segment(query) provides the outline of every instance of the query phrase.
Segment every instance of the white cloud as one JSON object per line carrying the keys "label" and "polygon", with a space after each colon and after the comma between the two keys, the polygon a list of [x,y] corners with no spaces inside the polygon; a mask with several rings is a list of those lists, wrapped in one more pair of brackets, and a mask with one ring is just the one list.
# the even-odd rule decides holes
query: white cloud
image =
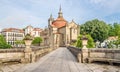
{"label": "white cloud", "polygon": [[15,27],[19,28],[24,27],[30,24],[36,27],[40,27],[40,24],[44,24],[45,23],[44,20],[34,16],[25,14],[21,14],[15,15],[17,14],[9,16],[8,16],[1,20],[0,21],[0,27],[4,28],[7,27]]}
{"label": "white cloud", "polygon": [[118,10],[120,11],[120,6],[119,8],[120,2],[120,0],[108,0],[110,1],[106,0],[90,0],[91,3],[97,5],[95,6],[100,7],[104,9],[104,8],[107,9],[106,12],[108,9],[112,11],[113,10],[114,11],[115,10],[119,11]]}
{"label": "white cloud", "polygon": [[96,4],[104,2],[106,0],[90,0],[91,3],[95,3]]}
{"label": "white cloud", "polygon": [[63,13],[64,14],[64,18],[69,21],[73,19],[79,23],[84,22],[91,19],[96,18],[102,18],[109,15],[113,13],[120,12],[120,6],[119,8],[120,0],[83,0],[85,1],[81,0],[0,0],[0,28],[11,27],[17,27],[22,28],[30,24],[36,27],[43,27],[47,26],[48,23],[47,19],[48,19],[50,14],[52,13],[54,18],[56,19],[60,4],[61,4]]}
{"label": "white cloud", "polygon": [[[47,20],[49,16],[45,13],[49,13],[50,16],[50,13],[51,13],[58,15],[55,13],[55,9],[56,10],[60,9],[58,8],[60,5],[60,4],[64,4],[66,2],[63,0],[59,1],[59,0],[54,1],[48,0],[47,1],[45,0],[41,1],[43,0],[26,0],[24,4],[24,0],[18,1],[10,0],[12,1],[6,0],[5,1],[3,0],[1,1],[0,2],[0,9],[4,9],[0,12],[0,14],[4,14],[3,15],[0,20],[0,28],[13,27],[21,28],[26,26],[30,24],[36,27],[42,27],[42,28],[46,26],[47,26]],[[50,12],[51,10],[53,12]],[[18,5],[21,4],[23,5]],[[58,7],[56,7],[57,5]],[[47,19],[46,17],[47,15]]]}
{"label": "white cloud", "polygon": [[0,20],[0,28],[6,28],[11,27],[22,28],[26,26],[31,24],[32,25],[35,27],[44,27],[45,25],[44,24],[46,23],[46,19],[45,21],[44,19],[34,15],[31,15],[33,14],[28,11],[23,9],[18,8],[10,3],[8,2],[10,1],[7,1],[7,5],[2,5],[2,7],[0,7],[2,9],[3,9],[0,13],[1,14],[3,14],[2,18]]}
{"label": "white cloud", "polygon": [[120,12],[120,7],[119,6],[120,4],[120,0],[108,0],[110,1],[106,1],[101,5],[109,11],[114,12]]}
{"label": "white cloud", "polygon": [[98,13],[103,16],[107,16],[111,14],[118,13],[120,12],[120,5],[119,7],[120,3],[120,0],[86,0],[89,1],[91,5],[93,8],[92,10],[94,11],[94,9],[96,13]]}

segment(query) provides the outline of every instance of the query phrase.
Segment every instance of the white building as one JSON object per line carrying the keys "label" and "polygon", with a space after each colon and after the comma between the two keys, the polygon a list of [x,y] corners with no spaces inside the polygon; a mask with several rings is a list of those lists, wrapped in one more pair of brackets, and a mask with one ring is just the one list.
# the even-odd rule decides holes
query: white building
{"label": "white building", "polygon": [[32,33],[34,37],[40,37],[40,33],[42,32],[42,29],[38,28],[34,28],[33,31],[33,33]]}
{"label": "white building", "polygon": [[25,30],[25,35],[28,34],[29,34],[34,37],[40,37],[40,32],[41,34],[42,29],[38,28],[34,28],[30,25],[26,27]]}
{"label": "white building", "polygon": [[26,27],[24,31],[25,31],[25,35],[28,34],[32,35],[30,34],[32,34],[34,28],[30,25]]}
{"label": "white building", "polygon": [[18,40],[23,40],[24,36],[24,31],[22,29],[12,28],[5,28],[7,29],[3,29],[1,32],[1,33],[5,38],[7,43],[13,46],[16,46],[16,43],[14,43]]}

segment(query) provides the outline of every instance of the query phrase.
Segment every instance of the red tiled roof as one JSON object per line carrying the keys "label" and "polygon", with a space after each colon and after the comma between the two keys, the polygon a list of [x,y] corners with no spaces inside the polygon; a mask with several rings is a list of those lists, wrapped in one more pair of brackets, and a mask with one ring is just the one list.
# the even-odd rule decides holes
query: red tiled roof
{"label": "red tiled roof", "polygon": [[21,29],[13,28],[6,28],[1,31],[6,32],[16,32],[23,33],[25,32]]}
{"label": "red tiled roof", "polygon": [[41,31],[39,32],[44,31],[42,29],[38,28],[34,28],[34,31]]}
{"label": "red tiled roof", "polygon": [[66,26],[67,22],[63,17],[59,17],[54,21],[52,23],[52,27],[60,28],[64,26]]}

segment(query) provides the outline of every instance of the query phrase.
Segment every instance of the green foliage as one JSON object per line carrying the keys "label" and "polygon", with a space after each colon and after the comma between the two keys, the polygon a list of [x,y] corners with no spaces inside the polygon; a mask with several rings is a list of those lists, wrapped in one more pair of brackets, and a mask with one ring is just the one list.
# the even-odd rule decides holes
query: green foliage
{"label": "green foliage", "polygon": [[82,39],[81,41],[82,35],[79,35],[76,43],[76,47],[80,48],[84,47],[82,45]]}
{"label": "green foliage", "polygon": [[15,43],[18,47],[22,47],[23,44],[25,44],[24,40],[16,40]]}
{"label": "green foliage", "polygon": [[0,48],[2,49],[11,48],[12,46],[8,44],[7,43],[5,39],[1,34],[0,37]]}
{"label": "green foliage", "polygon": [[109,48],[113,48],[113,45],[117,46],[116,47],[117,49],[120,44],[120,24],[116,23],[112,24],[114,25],[109,25],[109,29],[110,27],[109,32],[109,36],[113,36],[118,37],[118,39],[114,41],[111,41],[108,45]]}
{"label": "green foliage", "polygon": [[117,38],[119,39],[112,41],[111,40],[108,44],[108,48],[115,48],[112,46],[116,46],[114,47],[118,48],[120,44],[120,37]]}
{"label": "green foliage", "polygon": [[115,35],[115,30],[113,25],[109,24],[108,27],[109,25],[109,31],[108,35],[111,36],[115,36],[116,34]]}
{"label": "green foliage", "polygon": [[76,47],[81,48],[83,47],[82,42],[82,40],[77,40],[77,42]]}
{"label": "green foliage", "polygon": [[93,38],[89,35],[87,35],[88,40],[87,44],[88,42],[87,47],[88,48],[94,48],[95,46],[95,44]]}
{"label": "green foliage", "polygon": [[112,41],[111,40],[108,44],[108,48],[119,48],[120,42],[120,37],[117,38],[119,39]]}
{"label": "green foliage", "polygon": [[33,40],[33,37],[29,34],[25,35],[25,36],[24,40]]}
{"label": "green foliage", "polygon": [[116,23],[115,22],[113,26],[114,26],[115,35],[117,36],[120,36],[120,24]]}
{"label": "green foliage", "polygon": [[95,19],[91,21],[87,21],[85,24],[81,25],[81,29],[80,27],[81,31],[80,29],[82,35],[84,32],[90,35],[91,35],[94,40],[94,41],[98,41],[97,40],[101,42],[103,42],[108,36],[109,27],[105,22],[101,21],[97,20],[99,19]]}
{"label": "green foliage", "polygon": [[23,40],[16,40],[15,44],[25,44]]}
{"label": "green foliage", "polygon": [[70,44],[72,46],[76,46],[76,43],[78,42],[75,42]]}
{"label": "green foliage", "polygon": [[110,41],[108,44],[108,48],[113,48],[113,41]]}
{"label": "green foliage", "polygon": [[117,49],[120,44],[120,38],[117,39],[117,40],[112,43],[117,46],[116,47]]}
{"label": "green foliage", "polygon": [[[86,36],[88,40],[87,44],[87,48],[94,48],[95,44],[93,39],[90,35],[86,35]],[[76,47],[81,48],[83,47],[82,43],[82,39],[83,35],[79,35],[77,40]]]}
{"label": "green foliage", "polygon": [[32,43],[32,44],[37,45],[41,46],[40,45],[41,41],[42,43],[42,38],[40,37],[35,37]]}
{"label": "green foliage", "polygon": [[109,25],[109,36],[120,36],[120,24],[116,23],[112,24],[114,25],[109,24],[108,27]]}

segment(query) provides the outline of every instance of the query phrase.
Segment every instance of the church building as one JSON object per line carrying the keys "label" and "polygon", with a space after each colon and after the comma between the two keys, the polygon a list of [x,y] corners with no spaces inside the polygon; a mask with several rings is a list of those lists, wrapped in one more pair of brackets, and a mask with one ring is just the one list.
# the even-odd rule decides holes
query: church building
{"label": "church building", "polygon": [[48,38],[44,38],[44,42],[46,43],[47,41],[47,45],[60,47],[61,46],[65,46],[69,45],[77,40],[78,34],[79,36],[80,30],[79,25],[74,22],[73,20],[70,22],[66,21],[63,16],[63,14],[61,8],[61,6],[58,13],[58,15],[57,19],[54,19],[51,14],[50,18],[48,20],[48,28],[47,29],[48,33],[47,31],[48,35],[47,34]]}

